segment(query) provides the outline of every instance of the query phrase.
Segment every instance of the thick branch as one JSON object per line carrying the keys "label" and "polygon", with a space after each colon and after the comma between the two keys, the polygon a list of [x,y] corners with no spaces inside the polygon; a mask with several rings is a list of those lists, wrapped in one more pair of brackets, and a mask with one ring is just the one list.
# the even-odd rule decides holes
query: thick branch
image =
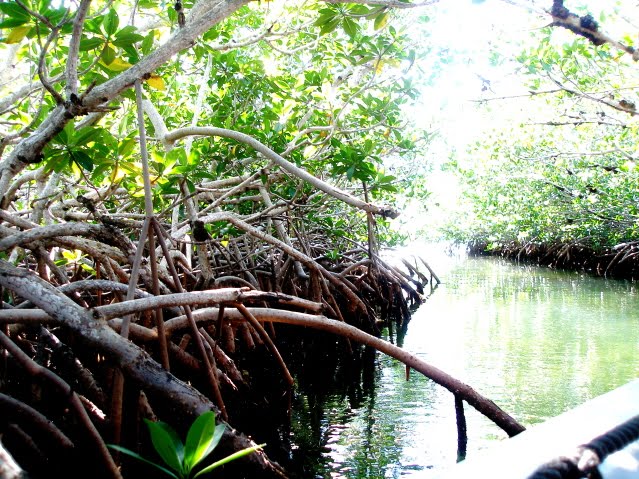
{"label": "thick branch", "polygon": [[631,55],[634,61],[639,61],[639,52],[632,47],[623,44],[613,39],[599,30],[599,26],[592,16],[588,14],[581,17],[569,11],[563,4],[563,0],[554,0],[551,12],[553,19],[552,25],[565,28],[587,39],[595,45],[599,46],[607,43],[614,47]]}
{"label": "thick branch", "polygon": [[110,80],[96,87],[83,98],[82,102],[75,104],[71,103],[59,104],[49,115],[31,136],[17,145],[6,159],[0,163],[0,197],[4,196],[12,178],[28,164],[39,161],[42,150],[56,134],[60,132],[69,121],[76,117],[99,109],[118,96],[125,90],[133,87],[136,80],[148,78],[155,70],[181,51],[191,47],[199,36],[249,2],[249,0],[201,0],[191,9],[191,13],[185,27],[180,29],[159,48],[132,67]]}
{"label": "thick branch", "polygon": [[34,228],[23,232],[17,233],[1,240],[0,241],[0,251],[5,251],[19,245],[25,244],[44,239],[62,236],[86,235],[97,236],[104,233],[104,226],[85,223],[64,223],[60,224]]}
{"label": "thick branch", "polygon": [[82,0],[76,14],[73,24],[73,30],[68,52],[66,69],[67,83],[66,87],[67,99],[73,101],[77,99],[78,87],[78,62],[80,42],[84,23],[90,4],[91,0]]}
{"label": "thick branch", "polygon": [[[247,308],[255,318],[262,322],[269,321],[309,327],[322,330],[348,338],[372,347],[402,362],[411,368],[419,372],[463,399],[505,431],[509,436],[513,436],[523,431],[525,428],[490,400],[480,394],[468,385],[456,379],[440,369],[429,364],[412,354],[393,344],[364,332],[357,328],[348,324],[321,316],[317,316],[303,313],[262,308]],[[195,311],[194,318],[199,321],[217,319],[218,308]],[[181,317],[167,321],[166,326],[167,332],[174,331],[178,326],[185,327],[185,318]],[[225,310],[225,319],[235,321],[243,320],[242,314],[235,310],[230,308]]]}

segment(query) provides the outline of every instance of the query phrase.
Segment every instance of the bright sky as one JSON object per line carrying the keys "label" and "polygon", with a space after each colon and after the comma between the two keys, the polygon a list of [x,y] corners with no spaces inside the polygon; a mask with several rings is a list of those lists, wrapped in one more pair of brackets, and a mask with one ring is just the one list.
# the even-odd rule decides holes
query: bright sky
{"label": "bright sky", "polygon": [[515,7],[499,0],[487,0],[481,4],[475,4],[470,0],[446,0],[433,5],[431,20],[423,26],[436,46],[444,55],[448,54],[449,62],[441,67],[441,71],[433,85],[425,89],[420,103],[411,116],[417,120],[419,126],[430,132],[437,131],[437,137],[430,145],[426,156],[421,161],[432,166],[427,188],[432,192],[432,199],[425,214],[419,201],[414,203],[404,210],[397,223],[405,226],[400,229],[414,234],[417,229],[432,230],[448,213],[437,205],[450,205],[456,201],[457,187],[453,176],[440,171],[440,166],[449,159],[452,151],[465,152],[468,143],[478,138],[490,119],[477,110],[476,99],[524,93],[521,80],[512,75],[512,66],[499,67],[491,64],[490,57],[492,51],[496,50],[505,57],[514,58],[519,51],[519,47],[500,41],[506,38],[528,38],[531,29],[541,27],[538,17],[521,8]]}
{"label": "bright sky", "polygon": [[[520,106],[506,102],[495,103],[492,115],[478,110],[476,100],[528,93],[523,77],[515,73],[511,62],[522,50],[521,42],[528,42],[532,32],[549,24],[551,18],[510,4],[503,0],[486,0],[480,3],[472,0],[443,0],[433,6],[431,20],[423,26],[439,49],[448,49],[451,55],[449,64],[444,65],[437,81],[424,91],[421,103],[411,115],[418,120],[420,126],[439,133],[439,137],[431,146],[423,162],[434,166],[428,187],[433,193],[427,215],[420,211],[418,204],[404,212],[398,223],[404,223],[412,233],[419,224],[427,229],[429,225],[435,226],[448,212],[435,205],[449,205],[456,201],[457,189],[453,177],[440,171],[440,165],[449,159],[453,151],[464,155],[469,143],[481,138],[490,126],[522,118]],[[636,14],[636,2],[615,2],[596,0],[565,0],[565,6],[577,14],[591,13],[601,24],[601,28],[613,38],[621,39],[632,25],[625,21],[615,21],[607,15],[602,22],[601,13],[608,14],[621,9],[621,18]],[[552,33],[558,43],[574,40],[575,34],[559,28]],[[552,0],[531,2],[539,12],[552,7]],[[491,53],[497,51],[505,62],[501,67],[491,63]]]}

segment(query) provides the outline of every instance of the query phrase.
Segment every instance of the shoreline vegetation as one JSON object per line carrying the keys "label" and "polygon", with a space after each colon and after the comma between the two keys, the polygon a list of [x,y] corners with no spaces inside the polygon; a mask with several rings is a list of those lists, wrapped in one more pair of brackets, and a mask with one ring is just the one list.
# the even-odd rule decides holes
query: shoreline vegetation
{"label": "shoreline vegetation", "polygon": [[510,242],[498,245],[480,241],[476,241],[467,245],[469,254],[479,256],[499,256],[510,260],[557,269],[582,272],[598,277],[614,279],[636,281],[639,277],[639,241],[633,241],[625,242],[609,248],[597,249],[584,245],[579,242],[546,244]]}

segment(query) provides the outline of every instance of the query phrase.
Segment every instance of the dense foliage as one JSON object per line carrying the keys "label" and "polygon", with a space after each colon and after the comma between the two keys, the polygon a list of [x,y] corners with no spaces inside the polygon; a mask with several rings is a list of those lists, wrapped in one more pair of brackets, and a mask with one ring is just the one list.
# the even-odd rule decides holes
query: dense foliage
{"label": "dense foliage", "polygon": [[[329,178],[361,195],[363,185],[374,200],[397,191],[397,179],[382,168],[383,157],[411,155],[420,139],[401,117],[401,106],[418,95],[412,79],[418,50],[400,23],[387,24],[394,13],[385,7],[293,2],[251,2],[194,41],[194,47],[167,61],[147,76],[145,94],[160,114],[169,130],[190,125],[213,126],[242,131],[320,178]],[[64,22],[67,9],[48,2],[35,2],[30,13],[15,3],[2,4],[5,50],[13,67],[4,71],[3,145],[15,143],[38,128],[65,94],[72,18]],[[129,196],[140,197],[142,188],[133,93],[129,88],[100,108],[109,111],[92,114],[82,122],[70,122],[48,142],[41,155],[32,160],[42,167],[40,181],[51,172],[63,173],[59,181],[74,185],[72,195],[107,186],[124,188]],[[162,9],[153,2],[141,2],[133,12],[128,2],[114,2],[90,8],[78,46],[78,96],[112,80],[159,48],[178,27],[175,8]],[[155,208],[160,212],[170,207],[180,193],[179,182],[185,180],[191,194],[199,183],[255,173],[270,163],[256,155],[252,148],[227,141],[187,141],[167,153],[161,143],[149,144]],[[350,228],[361,231],[361,217],[340,215],[341,222],[322,212],[323,200],[316,197],[309,200],[313,209],[313,224],[339,236]],[[305,201],[312,192],[309,186],[289,178],[278,178],[271,191],[283,202]],[[247,214],[255,209],[251,200],[225,208]],[[39,72],[50,92],[33,84],[28,72]],[[186,1],[182,7],[187,16],[192,4]],[[217,238],[225,232],[211,231]]]}

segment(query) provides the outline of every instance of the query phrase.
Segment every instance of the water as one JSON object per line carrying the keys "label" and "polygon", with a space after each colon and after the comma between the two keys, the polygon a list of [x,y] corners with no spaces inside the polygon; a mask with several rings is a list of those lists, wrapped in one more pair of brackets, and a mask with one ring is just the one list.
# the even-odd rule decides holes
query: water
{"label": "water", "polygon": [[[556,272],[548,269],[518,265],[490,258],[458,258],[439,263],[436,270],[444,282],[414,315],[403,341],[404,348],[469,384],[492,400],[526,426],[538,423],[619,386],[639,376],[639,294],[635,285],[628,282],[597,279],[575,273]],[[360,479],[433,477],[457,461],[457,446],[454,401],[450,393],[413,371],[406,382],[404,365],[379,354],[361,373],[362,385],[356,385],[354,380],[339,388],[329,387],[316,376],[309,389],[303,383],[294,401],[293,447],[304,460],[304,477]],[[472,457],[489,445],[507,437],[500,429],[466,404],[468,428],[468,457]],[[329,362],[324,365],[333,373],[340,368]]]}

